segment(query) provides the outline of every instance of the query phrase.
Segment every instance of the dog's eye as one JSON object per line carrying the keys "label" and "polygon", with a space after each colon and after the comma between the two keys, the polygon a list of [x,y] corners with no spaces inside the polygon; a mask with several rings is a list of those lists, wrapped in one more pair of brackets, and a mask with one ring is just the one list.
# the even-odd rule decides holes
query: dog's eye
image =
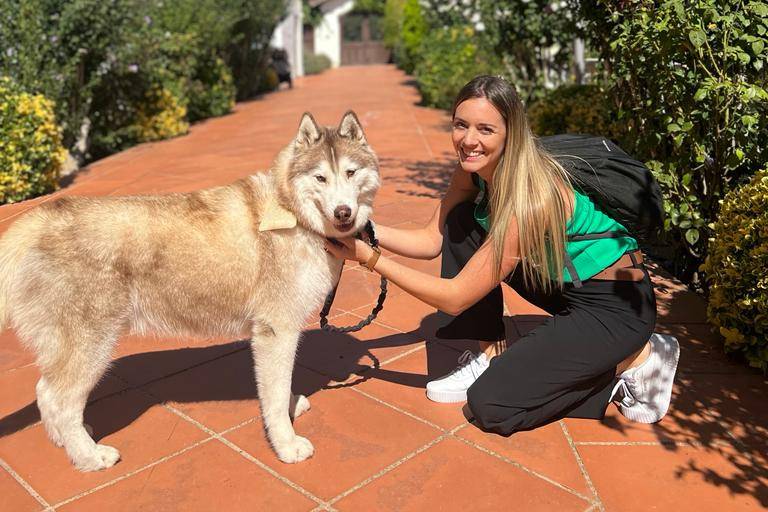
{"label": "dog's eye", "polygon": [[315,177],[317,181],[321,183],[325,183],[327,181],[325,177],[321,175],[316,175]]}
{"label": "dog's eye", "polygon": [[354,175],[357,169],[348,169],[346,172],[348,178],[352,178]]}

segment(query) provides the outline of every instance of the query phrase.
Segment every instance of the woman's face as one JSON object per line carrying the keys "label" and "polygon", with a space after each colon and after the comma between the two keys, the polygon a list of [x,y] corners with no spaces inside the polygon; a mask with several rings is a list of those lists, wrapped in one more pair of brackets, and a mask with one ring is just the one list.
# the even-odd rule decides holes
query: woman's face
{"label": "woman's face", "polygon": [[471,98],[460,103],[456,109],[453,119],[452,134],[452,141],[461,166],[464,171],[478,173],[484,180],[489,181],[504,151],[506,136],[506,123],[497,109],[485,98]]}

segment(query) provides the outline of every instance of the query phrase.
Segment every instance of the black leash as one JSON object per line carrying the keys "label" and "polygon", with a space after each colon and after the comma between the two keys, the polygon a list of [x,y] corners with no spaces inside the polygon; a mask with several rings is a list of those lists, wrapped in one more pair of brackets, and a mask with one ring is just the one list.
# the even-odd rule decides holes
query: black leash
{"label": "black leash", "polygon": [[[369,316],[353,326],[341,327],[334,326],[329,324],[327,318],[336,294],[338,286],[338,282],[331,292],[327,296],[323,308],[320,313],[320,325],[323,330],[331,332],[339,332],[344,333],[351,332],[355,332],[370,324],[377,316],[382,309],[386,297],[387,289],[387,280],[381,276],[380,293],[377,302]],[[375,237],[373,225],[369,220],[364,228],[372,247],[378,247],[378,241]],[[342,272],[343,270],[343,261],[342,263]]]}

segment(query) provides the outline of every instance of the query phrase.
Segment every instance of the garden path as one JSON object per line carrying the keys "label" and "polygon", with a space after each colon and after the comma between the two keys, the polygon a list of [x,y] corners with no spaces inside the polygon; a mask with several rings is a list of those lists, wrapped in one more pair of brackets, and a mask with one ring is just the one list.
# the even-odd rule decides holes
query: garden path
{"label": "garden path", "polygon": [[[294,376],[294,389],[311,395],[313,410],[296,421],[296,430],[314,441],[317,455],[300,465],[284,465],[277,460],[264,439],[247,343],[230,340],[157,339],[131,336],[120,343],[111,371],[92,395],[86,414],[97,438],[120,449],[124,460],[109,470],[85,475],[72,469],[63,451],[49,443],[38,420],[34,391],[38,371],[11,331],[0,334],[0,511],[50,509],[75,510],[540,510],[544,511],[755,510],[768,507],[768,410],[765,406],[768,384],[762,376],[723,357],[720,340],[705,323],[705,301],[659,270],[653,270],[659,304],[658,331],[677,335],[683,349],[671,413],[657,425],[639,425],[625,420],[612,405],[604,422],[568,419],[506,438],[483,433],[464,422],[459,405],[432,404],[424,397],[424,383],[452,368],[465,345],[434,341],[435,311],[392,286],[383,312],[372,325],[353,335],[326,334],[314,323],[307,325]],[[113,195],[182,192],[227,183],[269,166],[275,155],[293,136],[302,112],[311,111],[322,124],[336,124],[347,108],[356,110],[380,159],[383,185],[373,217],[382,224],[412,226],[427,220],[446,184],[452,161],[446,113],[418,106],[419,96],[406,75],[390,66],[340,68],[297,80],[295,86],[237,105],[233,114],[196,124],[186,136],[133,148],[90,165],[58,194],[0,208],[0,231],[27,209],[59,195]],[[376,276],[355,266],[346,266],[333,312],[335,324],[351,324],[368,314],[379,290]],[[508,332],[522,334],[541,320],[540,312],[506,289]],[[403,261],[431,274],[439,274],[439,261]]]}

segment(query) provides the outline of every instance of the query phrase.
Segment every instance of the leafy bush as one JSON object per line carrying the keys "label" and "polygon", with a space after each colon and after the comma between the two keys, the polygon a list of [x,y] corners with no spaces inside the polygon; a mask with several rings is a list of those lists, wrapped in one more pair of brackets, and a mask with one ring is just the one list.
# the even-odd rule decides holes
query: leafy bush
{"label": "leafy bush", "polygon": [[247,99],[265,90],[272,90],[277,86],[265,88],[265,84],[271,85],[272,79],[264,76],[268,73],[268,64],[270,51],[269,42],[276,26],[285,14],[288,3],[283,0],[242,0],[234,4],[240,5],[238,13],[239,19],[233,26],[229,36],[229,43],[225,49],[226,61],[232,71],[238,99]]}
{"label": "leafy bush", "polygon": [[123,48],[129,45],[130,39],[140,26],[138,0],[105,1],[97,0],[74,0],[66,2],[37,0],[0,0],[0,73],[10,76],[26,91],[42,94],[56,103],[56,116],[63,129],[64,147],[71,148],[80,136],[82,128],[90,112],[93,92],[109,74]]}
{"label": "leafy bush", "polygon": [[199,61],[198,67],[188,87],[187,94],[189,99],[188,110],[188,117],[190,121],[220,116],[230,112],[234,107],[236,93],[231,72],[223,60],[215,56],[208,56]]}
{"label": "leafy bush", "polygon": [[67,154],[61,143],[61,131],[55,121],[53,102],[40,95],[35,95],[24,92],[7,77],[0,77],[0,204],[15,202],[50,192],[56,188],[60,170]]}
{"label": "leafy bush", "polygon": [[670,238],[672,271],[686,281],[696,281],[699,265],[706,255],[710,224],[716,217],[720,200],[733,184],[764,166],[768,144],[768,95],[766,88],[765,66],[768,60],[768,5],[764,2],[733,0],[667,0],[663,2],[644,0],[571,0],[577,5],[593,47],[599,51],[607,71],[608,87],[617,114],[627,127],[622,140],[629,145],[625,148],[645,161],[654,172],[665,196],[666,225]]}
{"label": "leafy bush", "polygon": [[177,136],[186,133],[189,127],[186,117],[186,109],[179,100],[170,90],[163,88],[154,88],[147,93],[145,100],[138,108],[136,124],[137,128],[137,138],[139,142],[161,140]]}
{"label": "leafy bush", "polygon": [[331,67],[331,61],[329,57],[323,54],[316,54],[308,52],[304,52],[304,62],[303,60],[305,74],[309,75],[313,74],[317,74]]}
{"label": "leafy bush", "polygon": [[586,133],[605,136],[612,139],[617,139],[621,134],[621,128],[615,120],[612,109],[602,88],[596,85],[566,85],[550,91],[543,97],[532,104],[528,110],[528,115],[533,131],[539,136],[552,135],[564,133]]}
{"label": "leafy bush", "polygon": [[[0,74],[11,76],[27,91],[43,94],[55,101],[57,117],[62,124],[64,145],[68,148],[78,147],[82,159],[87,160],[107,155],[142,140],[141,126],[154,116],[155,107],[145,104],[152,91],[168,90],[178,104],[175,108],[188,107],[191,120],[221,114],[231,109],[235,86],[241,99],[253,95],[264,87],[269,41],[275,26],[284,15],[286,4],[283,0],[165,0],[161,2],[147,2],[143,0],[0,0]],[[144,111],[142,121],[137,118]]]}
{"label": "leafy bush", "polygon": [[709,241],[709,254],[703,267],[706,273],[710,291],[708,317],[724,337],[726,350],[742,353],[753,367],[768,371],[768,271],[768,179],[768,168],[756,173],[749,183],[734,189],[725,196],[718,219],[713,228],[713,235]]}
{"label": "leafy bush", "polygon": [[415,73],[423,100],[426,105],[449,109],[458,91],[470,80],[477,75],[491,73],[499,68],[499,61],[482,46],[482,39],[478,37],[473,29],[468,27],[453,27],[430,32],[423,41],[420,60],[415,69]]}
{"label": "leafy bush", "polygon": [[399,65],[405,72],[410,74],[414,72],[421,56],[420,52],[423,41],[428,31],[428,25],[422,13],[421,7],[418,0],[405,0],[403,5],[402,18],[402,27],[400,44],[395,47],[395,58]]}

